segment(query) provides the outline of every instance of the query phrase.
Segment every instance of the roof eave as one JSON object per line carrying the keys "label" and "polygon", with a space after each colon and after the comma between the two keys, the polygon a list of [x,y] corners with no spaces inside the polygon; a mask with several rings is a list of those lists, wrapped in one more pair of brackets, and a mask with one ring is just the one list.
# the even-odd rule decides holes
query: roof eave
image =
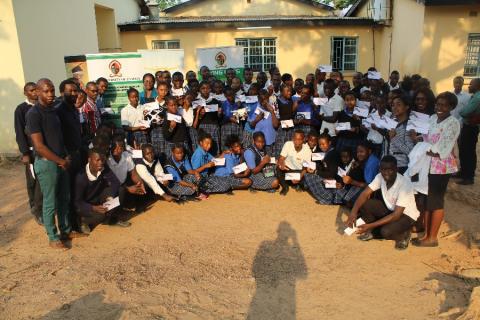
{"label": "roof eave", "polygon": [[300,20],[270,20],[266,21],[262,20],[242,21],[208,21],[202,22],[198,21],[184,22],[174,22],[164,23],[154,22],[130,23],[118,25],[121,32],[140,31],[153,31],[175,29],[185,29],[197,27],[208,28],[237,28],[260,27],[268,26],[272,27],[293,26],[309,26],[313,27],[318,26],[326,26],[330,25],[335,26],[339,25],[360,26],[372,26],[376,24],[373,19],[340,19],[324,19]]}

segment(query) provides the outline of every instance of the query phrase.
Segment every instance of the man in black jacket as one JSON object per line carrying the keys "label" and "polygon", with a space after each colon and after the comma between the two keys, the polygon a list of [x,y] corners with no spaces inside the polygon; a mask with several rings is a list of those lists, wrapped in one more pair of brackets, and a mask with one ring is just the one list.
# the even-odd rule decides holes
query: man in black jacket
{"label": "man in black jacket", "polygon": [[39,183],[37,181],[33,169],[34,158],[33,155],[33,148],[26,132],[26,114],[37,101],[36,84],[32,82],[27,82],[24,87],[24,94],[27,99],[16,107],[14,115],[14,125],[17,145],[22,155],[21,161],[25,166],[26,183],[30,206],[32,215],[34,216],[37,223],[41,225],[43,224],[42,210],[42,196]]}

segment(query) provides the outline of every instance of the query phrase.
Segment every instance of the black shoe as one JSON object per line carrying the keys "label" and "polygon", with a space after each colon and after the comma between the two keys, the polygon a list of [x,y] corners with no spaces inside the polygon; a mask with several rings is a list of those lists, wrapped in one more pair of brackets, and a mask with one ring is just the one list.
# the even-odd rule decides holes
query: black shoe
{"label": "black shoe", "polygon": [[86,234],[90,234],[91,232],[91,228],[86,224],[82,223],[80,226],[80,232]]}
{"label": "black shoe", "polygon": [[257,190],[256,190],[252,188],[251,188],[248,190],[252,193],[257,193]]}
{"label": "black shoe", "polygon": [[302,192],[303,191],[302,188],[300,184],[298,184],[294,186],[295,191],[298,192]]}
{"label": "black shoe", "polygon": [[396,241],[395,245],[395,249],[400,250],[404,250],[408,248],[411,237],[411,233],[409,232],[407,236],[402,240]]}
{"label": "black shoe", "polygon": [[472,185],[474,184],[474,180],[472,179],[464,179],[460,181],[455,182],[457,183],[455,184],[462,185]]}
{"label": "black shoe", "polygon": [[358,240],[365,241],[369,241],[373,239],[374,239],[374,237],[372,233],[370,232],[366,232],[362,234],[357,237]]}
{"label": "black shoe", "polygon": [[285,196],[286,196],[289,190],[289,188],[287,187],[283,187],[280,192],[280,195]]}
{"label": "black shoe", "polygon": [[41,226],[43,226],[43,219],[42,217],[34,216],[34,218],[37,224]]}
{"label": "black shoe", "polygon": [[119,220],[117,221],[108,225],[112,226],[126,228],[131,226],[131,223],[127,221],[123,221]]}

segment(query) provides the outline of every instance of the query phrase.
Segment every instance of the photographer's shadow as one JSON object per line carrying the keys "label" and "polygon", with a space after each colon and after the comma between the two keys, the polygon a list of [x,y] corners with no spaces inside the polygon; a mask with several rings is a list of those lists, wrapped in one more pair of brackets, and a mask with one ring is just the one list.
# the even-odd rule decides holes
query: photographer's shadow
{"label": "photographer's shadow", "polygon": [[256,281],[256,292],[251,302],[247,317],[248,320],[260,319],[264,320],[275,319],[296,319],[296,283],[297,279],[305,279],[307,276],[307,268],[303,254],[297,240],[296,232],[288,222],[283,221],[279,224],[277,232],[277,238],[272,241],[265,241],[261,243],[254,259],[252,270],[253,275]]}

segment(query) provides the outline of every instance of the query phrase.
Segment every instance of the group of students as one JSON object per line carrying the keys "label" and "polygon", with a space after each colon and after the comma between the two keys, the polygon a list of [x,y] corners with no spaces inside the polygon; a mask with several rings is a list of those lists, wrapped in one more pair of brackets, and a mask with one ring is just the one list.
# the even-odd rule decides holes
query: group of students
{"label": "group of students", "polygon": [[[241,189],[259,190],[286,195],[290,188],[309,192],[320,205],[346,205],[352,210],[346,223],[349,231],[359,233],[359,240],[382,238],[395,240],[397,249],[407,249],[412,231],[425,233],[411,241],[415,246],[438,246],[437,235],[444,213],[444,196],[450,176],[457,172],[457,162],[453,150],[462,129],[477,126],[476,114],[480,112],[480,79],[471,80],[468,100],[462,91],[463,79],[455,78],[455,92],[444,92],[435,97],[427,80],[417,75],[404,77],[400,83],[398,72],[393,71],[386,82],[373,67],[365,74],[355,73],[351,86],[339,71],[327,72],[321,68],[301,79],[293,79],[290,74],[280,74],[278,68],[271,68],[269,77],[263,72],[258,73],[254,83],[252,70],[246,67],[242,81],[231,68],[226,71],[226,81],[217,80],[206,67],[201,67],[201,82],[194,71],[186,72],[186,84],[182,73],[165,71],[144,75],[142,92],[130,87],[127,93],[129,104],[120,110],[121,128],[117,128],[106,117],[108,107],[103,99],[109,83],[104,77],[84,85],[73,77],[60,83],[60,97],[56,97],[53,83],[47,79],[25,84],[26,101],[15,110],[15,126],[18,144],[26,167],[27,187],[32,211],[38,223],[44,225],[52,248],[67,249],[65,240],[88,235],[95,225],[103,223],[124,228],[131,225],[123,216],[159,199],[176,202],[206,200],[212,194]],[[461,163],[463,183],[473,180],[470,164]],[[466,152],[460,137],[460,156]]]}

